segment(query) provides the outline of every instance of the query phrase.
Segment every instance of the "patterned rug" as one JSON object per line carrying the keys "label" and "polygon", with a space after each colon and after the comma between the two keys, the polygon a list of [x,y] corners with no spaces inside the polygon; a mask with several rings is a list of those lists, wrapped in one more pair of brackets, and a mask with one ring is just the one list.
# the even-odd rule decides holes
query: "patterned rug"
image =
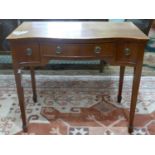
{"label": "patterned rug", "polygon": [[[108,134],[124,135],[128,134],[127,130],[130,101],[132,77],[127,75],[125,78],[122,103],[120,104],[116,102],[118,85],[118,76],[92,76],[88,75],[84,76],[57,76],[51,76],[39,75],[36,77],[37,81],[37,86],[38,102],[33,104],[32,98],[32,94],[30,81],[30,77],[27,75],[23,76],[23,83],[25,90],[25,94],[26,110],[28,122],[28,133],[22,133],[20,113],[16,92],[14,77],[13,75],[3,76],[5,75],[0,75],[0,134],[26,134],[47,135],[51,134],[74,135],[97,135]],[[155,78],[151,77],[142,77],[137,107],[136,109],[135,126],[133,134],[155,134],[155,84]]]}

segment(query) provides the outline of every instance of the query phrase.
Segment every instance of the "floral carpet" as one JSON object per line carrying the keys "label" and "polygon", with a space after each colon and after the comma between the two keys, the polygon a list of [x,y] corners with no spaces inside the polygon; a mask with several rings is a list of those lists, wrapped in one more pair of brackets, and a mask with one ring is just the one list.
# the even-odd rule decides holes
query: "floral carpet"
{"label": "floral carpet", "polygon": [[[72,75],[73,76],[66,75],[56,76],[36,75],[37,85],[38,102],[34,103],[32,100],[32,93],[29,75],[24,75],[22,82],[24,86],[27,118],[28,122],[28,133],[24,133],[22,130],[22,125],[16,92],[14,77],[13,75],[0,75],[0,134],[4,135],[9,134],[26,134],[30,135],[34,134],[39,135],[61,135],[112,135],[124,135],[128,134],[128,119],[130,103],[132,76],[126,76],[124,83],[122,104],[117,103],[118,76],[100,76],[98,75],[94,76],[88,75],[84,76]],[[132,134],[138,135],[155,134],[155,78],[151,77],[142,77],[139,94],[136,111],[134,132]]]}

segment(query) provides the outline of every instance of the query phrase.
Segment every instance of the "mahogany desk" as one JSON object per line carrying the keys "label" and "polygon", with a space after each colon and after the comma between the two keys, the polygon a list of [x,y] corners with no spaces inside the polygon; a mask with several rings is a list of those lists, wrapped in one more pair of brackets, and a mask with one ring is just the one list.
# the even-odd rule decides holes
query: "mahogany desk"
{"label": "mahogany desk", "polygon": [[14,71],[17,89],[17,90],[23,125],[23,129],[26,133],[27,130],[25,108],[24,97],[24,93],[21,81],[21,68],[26,67],[30,67],[31,73],[33,96],[34,103],[37,101],[35,78],[34,69],[35,66],[43,66],[47,64],[49,60],[54,59],[95,59],[104,60],[111,65],[115,65],[120,66],[120,77],[118,95],[118,102],[121,102],[121,98],[125,68],[125,66],[130,66],[134,67],[134,74],[131,100],[129,122],[129,132],[131,133],[133,130],[133,125],[137,98],[139,87],[143,60],[144,50],[148,37],[142,32],[133,24],[129,22],[122,23],[100,22],[24,22],[7,37],[10,42],[12,52]]}

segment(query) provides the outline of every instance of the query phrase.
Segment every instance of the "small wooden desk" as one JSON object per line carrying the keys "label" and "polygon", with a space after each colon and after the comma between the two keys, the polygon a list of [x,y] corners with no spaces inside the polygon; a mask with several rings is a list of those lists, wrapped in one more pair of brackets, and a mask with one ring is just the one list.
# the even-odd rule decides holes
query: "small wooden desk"
{"label": "small wooden desk", "polygon": [[23,129],[26,133],[27,130],[25,108],[23,88],[21,82],[21,68],[26,66],[30,67],[32,81],[33,99],[35,103],[37,101],[36,86],[35,82],[34,67],[37,66],[43,66],[48,63],[49,60],[54,59],[96,59],[108,61],[107,62],[112,65],[120,65],[120,76],[118,96],[118,102],[121,102],[122,95],[122,91],[125,68],[125,66],[130,66],[134,67],[134,76],[133,81],[131,101],[129,121],[129,132],[131,133],[133,130],[133,126],[136,104],[140,81],[143,60],[144,50],[148,37],[137,28],[136,26],[129,22],[122,23],[100,22],[24,22],[7,37],[10,42],[12,52],[14,71],[16,83],[19,102],[23,124]]}

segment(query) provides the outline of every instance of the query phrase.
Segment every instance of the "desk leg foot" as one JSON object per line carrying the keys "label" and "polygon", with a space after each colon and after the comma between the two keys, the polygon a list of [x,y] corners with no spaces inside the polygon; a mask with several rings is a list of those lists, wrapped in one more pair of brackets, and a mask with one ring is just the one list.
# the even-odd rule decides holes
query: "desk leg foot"
{"label": "desk leg foot", "polygon": [[118,96],[117,98],[117,102],[120,103],[121,103],[122,97],[123,96]]}
{"label": "desk leg foot", "polygon": [[128,129],[129,134],[132,134],[133,132],[133,126],[129,126]]}
{"label": "desk leg foot", "polygon": [[37,101],[37,96],[33,96],[33,102],[36,103]]}
{"label": "desk leg foot", "polygon": [[23,132],[28,132],[28,129],[26,124],[24,125],[23,125],[22,129],[23,127]]}

